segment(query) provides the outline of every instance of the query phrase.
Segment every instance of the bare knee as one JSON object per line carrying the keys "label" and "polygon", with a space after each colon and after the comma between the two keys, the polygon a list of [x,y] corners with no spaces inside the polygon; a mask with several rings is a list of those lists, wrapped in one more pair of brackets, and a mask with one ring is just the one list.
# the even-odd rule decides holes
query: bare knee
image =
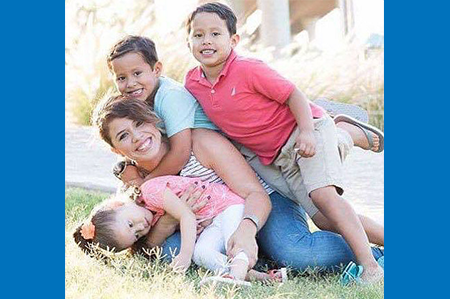
{"label": "bare knee", "polygon": [[348,215],[353,209],[349,203],[338,194],[334,186],[329,186],[323,188],[317,189],[311,192],[310,196],[313,202],[321,213],[313,218],[314,223],[321,229],[332,230],[334,229],[336,219],[342,217],[342,215]]}
{"label": "bare knee", "polygon": [[312,219],[314,223],[319,229],[323,230],[334,231],[334,227],[328,218],[325,217],[321,212],[317,212],[312,218]]}
{"label": "bare knee", "polygon": [[313,190],[310,194],[310,196],[314,204],[318,205],[318,206],[319,210],[321,208],[319,206],[332,204],[337,201],[341,199],[335,187],[333,186],[328,186],[320,188]]}

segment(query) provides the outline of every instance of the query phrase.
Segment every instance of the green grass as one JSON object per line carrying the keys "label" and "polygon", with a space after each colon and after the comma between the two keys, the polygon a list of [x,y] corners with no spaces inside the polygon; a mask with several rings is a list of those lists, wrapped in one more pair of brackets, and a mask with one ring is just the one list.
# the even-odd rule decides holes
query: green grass
{"label": "green grass", "polygon": [[379,285],[367,287],[356,286],[348,287],[339,286],[337,275],[319,275],[312,273],[305,275],[296,275],[289,273],[289,281],[282,285],[274,285],[266,286],[255,282],[251,288],[223,287],[225,288],[199,287],[198,283],[207,272],[203,269],[192,266],[186,275],[175,274],[164,263],[159,260],[151,262],[144,258],[125,254],[119,254],[111,257],[110,261],[106,263],[88,256],[81,252],[72,239],[72,232],[78,223],[88,216],[90,211],[96,204],[109,196],[108,194],[73,188],[66,188],[65,205],[65,249],[66,253],[65,266],[65,272],[66,298],[181,298],[185,299],[196,298],[336,298],[383,298],[383,286]]}

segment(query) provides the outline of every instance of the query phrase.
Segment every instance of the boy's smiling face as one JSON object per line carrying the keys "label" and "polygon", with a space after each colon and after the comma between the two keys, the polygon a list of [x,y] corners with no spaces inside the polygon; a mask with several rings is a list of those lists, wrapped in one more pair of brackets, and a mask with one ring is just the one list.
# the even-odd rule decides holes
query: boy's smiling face
{"label": "boy's smiling face", "polygon": [[211,71],[220,72],[228,57],[231,51],[237,44],[239,40],[239,36],[235,34],[230,37],[225,20],[221,19],[218,15],[214,13],[203,12],[197,14],[193,20],[191,30],[189,37],[188,45],[196,60],[200,62],[206,72]]}
{"label": "boy's smiling face", "polygon": [[142,100],[146,100],[153,92],[157,85],[158,79],[161,73],[162,64],[158,61],[153,68],[153,70],[140,53],[130,52],[111,61],[112,70],[114,74],[116,86],[121,94],[127,97]]}

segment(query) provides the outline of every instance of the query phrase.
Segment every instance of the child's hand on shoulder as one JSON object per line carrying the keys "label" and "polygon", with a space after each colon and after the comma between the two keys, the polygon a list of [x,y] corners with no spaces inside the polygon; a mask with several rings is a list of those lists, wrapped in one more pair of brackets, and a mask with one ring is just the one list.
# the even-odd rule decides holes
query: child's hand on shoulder
{"label": "child's hand on shoulder", "polygon": [[314,135],[314,131],[312,130],[302,130],[298,136],[297,135],[295,149],[300,156],[306,158],[312,157],[315,155],[316,151],[316,139]]}
{"label": "child's hand on shoulder", "polygon": [[122,175],[122,179],[124,182],[137,181],[141,180],[142,178],[139,171],[137,167],[132,165],[128,165],[124,170]]}
{"label": "child's hand on shoulder", "polygon": [[170,265],[170,266],[175,272],[184,273],[189,267],[191,263],[191,257],[183,255],[184,254],[178,254],[172,261]]}

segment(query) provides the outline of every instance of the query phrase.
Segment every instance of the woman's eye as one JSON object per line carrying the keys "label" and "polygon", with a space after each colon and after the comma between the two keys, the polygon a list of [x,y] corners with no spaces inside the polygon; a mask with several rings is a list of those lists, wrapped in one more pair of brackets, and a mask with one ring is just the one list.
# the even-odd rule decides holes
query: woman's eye
{"label": "woman's eye", "polygon": [[117,76],[116,81],[122,81],[126,78],[122,77],[118,77]]}
{"label": "woman's eye", "polygon": [[195,39],[196,38],[199,38],[203,35],[201,34],[197,33],[199,34],[194,34]]}
{"label": "woman's eye", "polygon": [[119,141],[121,141],[127,137],[129,135],[126,133],[123,134],[119,136]]}
{"label": "woman's eye", "polygon": [[134,73],[135,76],[139,76],[142,72],[141,71],[137,71]]}
{"label": "woman's eye", "polygon": [[214,36],[218,36],[221,34],[218,32],[213,32],[212,35]]}
{"label": "woman's eye", "polygon": [[128,225],[131,229],[133,227],[133,223],[130,221],[128,221]]}

